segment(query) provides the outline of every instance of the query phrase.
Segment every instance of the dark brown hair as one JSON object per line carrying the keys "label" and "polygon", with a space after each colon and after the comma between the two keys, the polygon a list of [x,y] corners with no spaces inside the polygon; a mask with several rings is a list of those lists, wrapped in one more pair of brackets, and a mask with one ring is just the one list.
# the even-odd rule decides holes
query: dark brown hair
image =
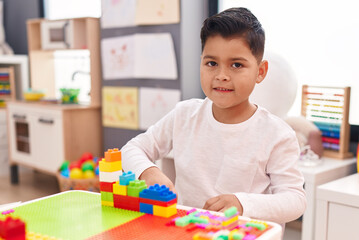
{"label": "dark brown hair", "polygon": [[220,35],[225,38],[235,36],[243,37],[247,43],[252,53],[256,58],[259,63],[262,60],[264,52],[265,37],[265,33],[260,22],[258,20],[251,12],[251,11],[245,8],[230,8],[206,19],[203,23],[200,36],[202,45],[202,51],[203,51],[206,41],[210,36]]}

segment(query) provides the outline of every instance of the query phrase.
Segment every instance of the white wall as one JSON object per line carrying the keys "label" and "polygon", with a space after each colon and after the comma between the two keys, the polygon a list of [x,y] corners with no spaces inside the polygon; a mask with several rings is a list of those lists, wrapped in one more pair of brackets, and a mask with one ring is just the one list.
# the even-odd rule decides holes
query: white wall
{"label": "white wall", "polygon": [[199,98],[204,97],[201,89],[200,82],[200,74],[199,70],[200,66],[201,44],[200,37],[200,31],[204,20],[208,15],[208,9],[207,0],[181,0],[181,69],[180,73],[182,74],[182,84],[181,88],[182,92],[182,99]]}
{"label": "white wall", "polygon": [[349,120],[351,124],[359,124],[359,110],[355,103],[359,102],[359,84],[358,63],[357,59],[359,54],[359,23],[358,6],[356,1],[348,0],[337,1],[333,0],[303,0],[299,1],[277,0],[222,0],[220,6],[221,10],[234,6],[241,6],[249,8],[257,17],[262,24],[266,32],[266,49],[279,54],[287,60],[295,72],[299,87],[297,93],[297,97],[289,114],[294,115],[300,115],[301,93],[301,85],[305,84],[317,86],[351,86],[351,97],[350,118]]}

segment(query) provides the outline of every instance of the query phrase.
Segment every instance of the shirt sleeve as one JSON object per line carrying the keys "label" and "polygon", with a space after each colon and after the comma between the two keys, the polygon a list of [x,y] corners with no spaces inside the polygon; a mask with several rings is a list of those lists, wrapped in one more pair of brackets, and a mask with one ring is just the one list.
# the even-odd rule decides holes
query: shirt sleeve
{"label": "shirt sleeve", "polygon": [[171,151],[172,147],[172,137],[174,121],[175,110],[173,110],[155,124],[148,129],[145,133],[140,134],[134,138],[130,140],[127,144],[123,146],[121,150],[122,154],[122,167],[124,171],[130,171],[134,172],[137,178],[141,175],[143,171],[150,167],[155,166],[155,161],[164,157]]}
{"label": "shirt sleeve", "polygon": [[235,194],[238,199],[241,203],[243,207],[243,215],[252,218],[261,219],[274,222],[281,223],[292,221],[298,218],[303,214],[306,207],[306,199],[305,192],[303,188],[304,183],[304,179],[297,166],[299,151],[298,144],[294,134],[289,134],[275,145],[268,161],[266,170],[267,174],[270,178],[269,194],[246,193],[242,192]]}

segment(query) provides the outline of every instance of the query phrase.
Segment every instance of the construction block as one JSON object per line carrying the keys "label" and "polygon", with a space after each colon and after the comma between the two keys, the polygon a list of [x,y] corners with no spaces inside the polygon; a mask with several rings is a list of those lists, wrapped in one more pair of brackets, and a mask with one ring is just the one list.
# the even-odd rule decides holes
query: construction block
{"label": "construction block", "polygon": [[132,173],[132,171],[130,171],[126,173],[125,171],[122,175],[120,175],[119,179],[120,185],[129,185],[130,180],[131,181],[134,181],[135,179],[135,175],[136,174]]}
{"label": "construction block", "polygon": [[193,240],[212,240],[213,238],[213,233],[211,234],[212,233],[199,232],[197,233],[193,236]]}
{"label": "construction block", "polygon": [[153,205],[149,204],[143,203],[140,202],[140,212],[150,214],[154,215],[153,214]]}
{"label": "construction block", "polygon": [[106,151],[105,154],[105,161],[108,162],[114,162],[121,161],[121,153],[118,148],[113,148],[115,149],[108,149],[107,153]]}
{"label": "construction block", "polygon": [[103,160],[99,161],[99,170],[101,175],[101,172],[113,172],[122,170],[122,163],[121,161],[113,162],[106,162],[105,159],[101,159]]}
{"label": "construction block", "polygon": [[130,196],[135,197],[139,197],[140,192],[147,188],[147,186],[144,180],[133,180],[135,181],[130,181],[129,185],[127,187],[127,195]]}
{"label": "construction block", "polygon": [[233,216],[238,215],[238,211],[236,207],[233,207],[229,208],[226,210],[224,212],[225,217],[229,218]]}
{"label": "construction block", "polygon": [[226,220],[222,222],[222,226],[228,226],[232,224],[233,223],[237,222],[238,220],[238,215],[237,215],[233,216],[233,217]]}
{"label": "construction block", "polygon": [[100,172],[99,177],[99,181],[102,182],[114,182],[118,181],[119,176],[122,174],[122,170],[118,170],[120,171],[108,172]]}
{"label": "construction block", "polygon": [[174,204],[177,203],[177,199],[174,199],[167,202],[159,201],[150,199],[140,198],[140,203],[144,203],[154,205],[166,207]]}
{"label": "construction block", "polygon": [[265,223],[257,221],[251,221],[249,222],[248,222],[244,225],[247,227],[253,227],[261,231],[265,230],[267,227],[267,225]]}
{"label": "construction block", "polygon": [[191,217],[187,216],[186,216],[179,218],[175,220],[175,225],[180,227],[184,227],[190,224],[191,222]]}
{"label": "construction block", "polygon": [[101,192],[101,200],[104,201],[113,202],[113,193],[111,192]]}
{"label": "construction block", "polygon": [[22,220],[13,218],[14,217],[9,216],[4,220],[0,220],[0,238],[11,240],[25,240],[26,235],[25,228],[25,224]]}
{"label": "construction block", "polygon": [[229,237],[230,239],[237,240],[242,240],[244,237],[245,236],[244,233],[242,233],[237,230],[234,230],[230,232]]}
{"label": "construction block", "polygon": [[139,212],[139,204],[140,206],[139,198],[137,197],[126,196],[114,194],[114,207],[117,208],[125,209]]}
{"label": "construction block", "polygon": [[176,214],[177,214],[177,210],[176,205],[178,204],[174,204],[172,205],[167,207],[157,206],[153,206],[153,215],[158,216],[164,217],[168,218]]}
{"label": "construction block", "polygon": [[105,206],[114,207],[114,202],[106,201],[101,201],[101,205]]}
{"label": "construction block", "polygon": [[100,191],[103,192],[111,192],[112,194],[113,190],[113,185],[115,182],[110,183],[106,182],[100,182]]}
{"label": "construction block", "polygon": [[119,195],[127,196],[127,186],[120,185],[118,180],[117,182],[113,184],[113,193]]}
{"label": "construction block", "polygon": [[152,199],[154,200],[166,202],[176,199],[176,194],[169,190],[169,188],[164,185],[160,186],[159,184],[154,184],[156,185],[151,186],[140,193],[140,198]]}

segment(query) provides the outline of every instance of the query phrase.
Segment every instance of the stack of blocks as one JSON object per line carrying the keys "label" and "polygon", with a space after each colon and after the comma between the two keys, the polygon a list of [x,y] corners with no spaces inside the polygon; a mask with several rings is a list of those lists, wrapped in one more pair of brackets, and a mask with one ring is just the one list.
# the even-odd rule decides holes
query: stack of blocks
{"label": "stack of blocks", "polygon": [[176,194],[169,190],[169,188],[164,185],[160,186],[157,184],[148,188],[144,180],[135,180],[135,174],[130,171],[122,173],[121,152],[116,148],[114,149],[109,149],[105,154],[105,158],[99,162],[99,173],[101,197],[101,204],[107,206],[141,212],[163,217],[170,217],[176,214],[177,210],[176,206],[177,202]]}

